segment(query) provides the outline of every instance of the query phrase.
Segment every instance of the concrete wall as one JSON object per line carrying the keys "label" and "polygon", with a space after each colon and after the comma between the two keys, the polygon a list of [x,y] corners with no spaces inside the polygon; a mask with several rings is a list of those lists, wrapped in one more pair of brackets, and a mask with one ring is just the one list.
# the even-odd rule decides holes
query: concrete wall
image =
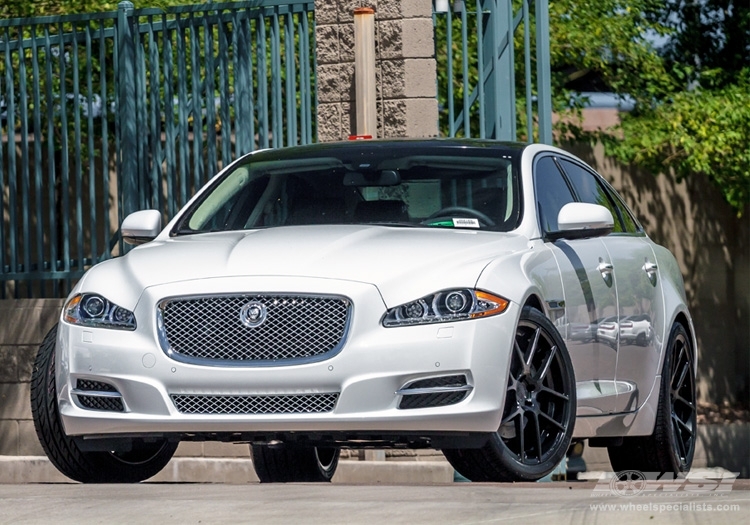
{"label": "concrete wall", "polygon": [[371,7],[375,9],[376,93],[377,97],[378,137],[420,137],[437,135],[438,116],[431,0],[315,0],[317,54],[318,102],[317,126],[319,142],[342,140],[356,133],[355,110],[355,87],[353,10],[358,7]]}
{"label": "concrete wall", "polygon": [[58,299],[31,299],[27,300],[0,300],[0,455],[44,455],[36,436],[30,410],[30,379],[37,350],[43,338],[59,317],[62,301]]}

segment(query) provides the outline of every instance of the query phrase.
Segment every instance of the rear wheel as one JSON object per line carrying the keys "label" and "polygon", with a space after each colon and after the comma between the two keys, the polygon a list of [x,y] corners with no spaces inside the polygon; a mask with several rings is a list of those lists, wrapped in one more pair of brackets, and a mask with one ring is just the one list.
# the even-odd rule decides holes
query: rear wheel
{"label": "rear wheel", "polygon": [[66,435],[63,429],[57,403],[55,379],[55,347],[57,332],[57,324],[46,336],[38,352],[32,373],[31,388],[31,406],[36,432],[43,449],[54,466],[66,476],[74,480],[86,483],[130,483],[142,481],[155,475],[169,462],[179,443],[164,440],[149,441],[134,439],[130,451],[82,451],[74,439]]}
{"label": "rear wheel", "polygon": [[524,307],[516,331],[502,419],[498,429],[482,449],[447,449],[442,452],[460,474],[473,481],[535,481],[550,473],[562,460],[570,444],[575,420],[576,399],[573,368],[564,342],[552,323],[539,311],[530,307]]}
{"label": "rear wheel", "polygon": [[672,328],[667,345],[659,393],[659,403],[654,431],[650,436],[636,436],[623,438],[623,445],[607,447],[612,468],[617,472],[634,471],[677,474],[689,471],[695,451],[697,424],[696,418],[695,365],[695,357],[690,337],[683,325],[676,323]]}
{"label": "rear wheel", "polygon": [[301,446],[283,443],[268,445],[250,445],[254,467],[261,483],[298,482],[330,482],[338,465],[340,450],[334,447],[323,447]]}

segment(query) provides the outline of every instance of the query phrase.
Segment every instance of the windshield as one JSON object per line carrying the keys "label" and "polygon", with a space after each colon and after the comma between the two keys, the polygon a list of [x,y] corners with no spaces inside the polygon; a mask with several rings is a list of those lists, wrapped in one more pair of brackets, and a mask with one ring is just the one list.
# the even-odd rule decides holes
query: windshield
{"label": "windshield", "polygon": [[[178,223],[173,233],[178,235],[206,232],[240,230],[297,225],[372,224],[399,226],[486,229],[496,231],[510,231],[520,220],[520,202],[516,167],[511,160],[484,150],[474,156],[443,154],[414,155],[413,151],[402,156],[391,153],[380,159],[370,156],[356,159],[333,156],[263,160],[252,155],[212,185]],[[328,155],[337,151],[333,148],[326,151]]]}

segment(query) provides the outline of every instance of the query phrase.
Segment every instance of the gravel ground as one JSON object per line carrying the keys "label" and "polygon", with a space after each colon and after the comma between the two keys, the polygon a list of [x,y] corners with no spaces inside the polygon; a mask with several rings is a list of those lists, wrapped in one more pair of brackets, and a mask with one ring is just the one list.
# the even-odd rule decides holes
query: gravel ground
{"label": "gravel ground", "polygon": [[700,424],[727,424],[743,422],[750,422],[750,410],[739,405],[719,405],[711,403],[702,402],[698,402],[697,413],[697,422]]}

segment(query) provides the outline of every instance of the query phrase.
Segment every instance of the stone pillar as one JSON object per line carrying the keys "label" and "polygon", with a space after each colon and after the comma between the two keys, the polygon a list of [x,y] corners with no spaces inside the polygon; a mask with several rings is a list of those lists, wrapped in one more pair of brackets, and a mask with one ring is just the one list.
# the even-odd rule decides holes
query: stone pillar
{"label": "stone pillar", "polygon": [[438,116],[436,84],[436,69],[431,0],[315,0],[318,93],[317,132],[319,142],[342,140],[355,133],[354,42],[353,10],[358,7],[371,7],[375,9],[376,69],[378,125],[378,138],[436,136],[438,132]]}

